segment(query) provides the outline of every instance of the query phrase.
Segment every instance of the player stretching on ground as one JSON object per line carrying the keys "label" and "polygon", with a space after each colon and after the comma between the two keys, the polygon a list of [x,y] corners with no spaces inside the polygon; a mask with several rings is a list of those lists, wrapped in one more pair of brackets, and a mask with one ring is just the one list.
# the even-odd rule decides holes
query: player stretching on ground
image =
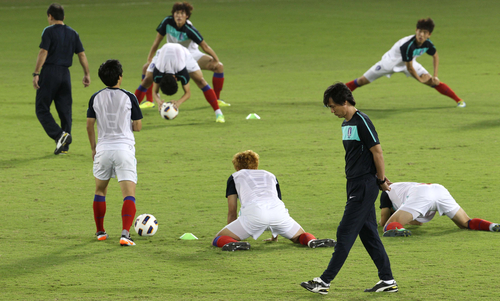
{"label": "player stretching on ground", "polygon": [[212,107],[215,113],[217,123],[224,123],[225,119],[219,106],[214,91],[205,80],[199,66],[187,49],[179,44],[172,43],[172,44],[167,43],[158,51],[148,69],[142,85],[149,88],[153,83],[153,96],[158,105],[159,111],[164,101],[160,99],[158,93],[161,87],[162,92],[167,95],[174,95],[178,89],[177,81],[181,82],[185,94],[180,99],[171,102],[178,108],[185,101],[190,98],[191,95],[189,82],[191,77],[198,87],[202,90],[207,101]]}
{"label": "player stretching on ground", "polygon": [[[220,99],[220,93],[223,87],[224,79],[224,71],[223,64],[219,61],[218,57],[211,47],[206,42],[201,35],[189,20],[193,6],[187,2],[178,2],[173,5],[172,15],[165,18],[156,29],[157,35],[148,55],[147,62],[143,68],[143,79],[146,71],[154,56],[163,38],[167,35],[167,43],[179,43],[188,49],[202,70],[209,70],[214,72],[212,82],[214,91],[218,100],[219,106],[231,106]],[[147,100],[150,102],[145,102],[141,104],[141,108],[154,107],[151,90],[141,84],[135,92],[140,104],[147,93]],[[203,49],[204,53],[199,50],[199,45]]]}
{"label": "player stretching on ground", "polygon": [[405,229],[403,225],[410,224],[422,225],[420,224],[428,222],[434,217],[436,210],[441,215],[446,215],[461,229],[481,230],[485,231],[500,232],[500,225],[478,218],[470,219],[466,213],[454,199],[446,188],[438,184],[427,184],[411,182],[400,182],[396,183],[390,183],[390,191],[386,191],[382,193],[380,201],[381,215],[380,226],[384,226],[384,232],[383,236],[387,237],[402,236],[410,236],[411,232]]}
{"label": "player stretching on ground", "polygon": [[[230,176],[227,183],[226,194],[228,202],[228,210],[227,225],[217,234],[212,243],[215,247],[221,247],[223,251],[248,250],[251,244],[241,241],[251,236],[256,240],[266,229],[270,229],[273,236],[271,240],[276,241],[279,234],[293,242],[305,245],[311,248],[335,246],[335,241],[331,239],[316,239],[312,234],[305,232],[299,224],[290,216],[281,199],[281,194],[279,184],[275,176],[271,173],[264,170],[258,170],[259,160],[258,154],[250,150],[234,154],[232,162],[236,172]],[[241,203],[240,216],[237,218],[238,197]]]}
{"label": "player stretching on ground", "polygon": [[[353,91],[357,88],[370,83],[384,75],[390,77],[393,73],[400,72],[405,73],[407,77],[412,76],[420,82],[434,88],[440,93],[449,97],[456,101],[458,107],[462,108],[466,106],[465,102],[459,98],[449,86],[442,82],[437,78],[438,74],[439,57],[436,48],[429,38],[434,28],[434,21],[430,18],[427,19],[420,19],[417,23],[416,34],[402,38],[387,52],[383,56],[381,60],[370,68],[363,76],[345,84]],[[423,54],[423,53],[427,53],[433,57],[434,74],[431,78],[429,72],[420,64],[415,59]]]}
{"label": "player stretching on ground", "polygon": [[[117,176],[124,199],[121,213],[122,219],[122,234],[120,240],[121,246],[134,246],[135,244],[130,237],[129,230],[134,220],[136,211],[135,200],[135,194],[137,179],[137,174],[135,152],[135,140],[133,131],[140,131],[142,127],[141,119],[143,118],[137,99],[133,94],[120,88],[122,80],[122,66],[118,60],[108,60],[100,66],[98,75],[107,87],[94,94],[90,99],[87,114],[87,130],[92,152],[93,170],[96,186],[93,207],[95,221],[97,230],[96,235],[98,240],[105,240],[109,237],[103,226],[104,217],[106,212],[106,203],[105,199],[110,178]],[[98,138],[97,145],[94,127],[97,120]]]}

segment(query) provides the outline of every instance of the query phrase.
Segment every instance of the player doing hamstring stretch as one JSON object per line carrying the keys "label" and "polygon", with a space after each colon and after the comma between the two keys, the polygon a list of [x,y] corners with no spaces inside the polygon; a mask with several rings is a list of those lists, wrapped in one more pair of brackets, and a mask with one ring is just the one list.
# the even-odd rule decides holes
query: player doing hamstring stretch
{"label": "player doing hamstring stretch", "polygon": [[[281,198],[281,193],[278,181],[274,175],[267,171],[258,169],[259,157],[257,153],[248,150],[234,155],[232,162],[236,172],[231,175],[227,182],[226,194],[228,205],[227,225],[218,233],[212,242],[213,246],[220,247],[225,251],[246,250],[250,249],[250,243],[241,241],[252,236],[255,240],[268,228],[274,237],[270,240],[276,241],[279,234],[295,243],[299,243],[311,248],[324,247],[334,247],[335,241],[331,239],[316,239],[314,235],[306,232],[289,214]],[[238,197],[241,203],[240,216],[237,217]]]}
{"label": "player doing hamstring stretch", "polygon": [[[436,89],[440,93],[451,98],[457,103],[457,107],[462,108],[466,106],[465,102],[457,96],[453,90],[446,84],[439,81],[438,76],[439,57],[436,49],[430,38],[434,28],[434,23],[432,18],[418,20],[415,35],[405,37],[396,42],[390,50],[384,54],[381,60],[374,65],[362,76],[346,84],[352,92],[359,87],[366,85],[383,76],[389,77],[394,73],[401,72],[405,73],[407,77],[412,76],[421,83]],[[433,58],[434,75],[432,77],[429,72],[415,59],[425,53],[430,54]]]}
{"label": "player doing hamstring stretch", "polygon": [[[224,79],[224,68],[215,52],[206,42],[198,31],[189,20],[194,6],[187,2],[176,2],[172,7],[171,16],[167,16],[159,25],[156,30],[157,34],[152,46],[148,55],[147,62],[143,68],[143,78],[145,77],[147,69],[164,37],[166,36],[167,43],[178,43],[187,48],[202,70],[214,71],[212,81],[214,91],[218,100],[219,106],[231,106],[220,99],[220,94],[223,87]],[[136,95],[141,104],[141,108],[154,107],[151,89],[141,84],[136,91]],[[148,101],[142,102],[145,95]],[[202,53],[199,49],[200,46],[205,53]]]}
{"label": "player doing hamstring stretch", "polygon": [[430,184],[411,182],[399,182],[395,183],[389,183],[390,190],[382,193],[380,200],[381,217],[379,225],[384,227],[384,232],[383,236],[387,237],[404,236],[410,236],[411,232],[403,227],[407,224],[421,225],[423,223],[429,222],[438,211],[440,215],[446,215],[461,229],[481,230],[485,231],[500,232],[500,225],[483,219],[475,218],[471,219],[455,200],[446,188],[439,184]]}
{"label": "player doing hamstring stretch", "polygon": [[[93,204],[94,217],[97,230],[96,235],[99,241],[105,240],[109,237],[104,228],[103,223],[106,212],[106,194],[110,178],[117,177],[123,196],[123,203],[121,212],[122,220],[122,231],[120,241],[120,246],[134,246],[135,244],[131,238],[129,231],[134,219],[136,211],[135,201],[135,194],[137,179],[137,173],[135,153],[135,140],[133,131],[140,131],[142,127],[142,114],[137,100],[134,94],[120,88],[122,81],[122,66],[118,60],[108,60],[101,65],[98,73],[100,78],[107,87],[94,94],[90,99],[87,114],[87,131],[92,153],[93,165],[93,171],[96,186]],[[98,134],[97,144],[94,129],[96,121]]]}
{"label": "player doing hamstring stretch", "polygon": [[347,199],[343,216],[337,229],[337,242],[334,252],[326,269],[321,276],[307,282],[302,282],[301,286],[314,293],[327,294],[329,290],[331,281],[335,278],[345,262],[354,243],[359,235],[364,247],[372,259],[378,270],[378,276],[380,280],[374,287],[365,290],[365,292],[398,292],[398,286],[392,275],[389,259],[378,233],[375,209],[374,205],[379,193],[379,189],[388,190],[385,174],[385,167],[382,149],[374,126],[368,116],[356,109],[354,97],[348,87],[342,83],[336,83],[325,90],[323,104],[331,109],[331,112],[340,118],[344,118],[342,125],[342,138],[345,151],[345,164]]}

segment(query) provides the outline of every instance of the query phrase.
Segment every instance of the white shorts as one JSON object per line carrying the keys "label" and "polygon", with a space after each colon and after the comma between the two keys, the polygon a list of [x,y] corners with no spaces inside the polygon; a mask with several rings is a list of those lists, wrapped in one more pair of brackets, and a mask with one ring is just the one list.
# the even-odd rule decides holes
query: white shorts
{"label": "white shorts", "polygon": [[203,56],[208,55],[202,52],[197,48],[196,49],[188,48],[189,51],[193,57],[196,62],[200,60]]}
{"label": "white shorts", "polygon": [[422,184],[411,188],[408,194],[408,198],[399,209],[411,213],[416,220],[423,223],[431,220],[437,211],[441,215],[446,215],[452,219],[460,208],[459,204],[454,199],[446,188],[438,184]]}
{"label": "white shorts", "polygon": [[136,167],[137,163],[135,156],[135,150],[104,150],[97,153],[94,158],[93,169],[93,175],[100,180],[108,180],[111,178],[117,177],[118,181],[131,181],[137,184],[137,171]]}
{"label": "white shorts", "polygon": [[[193,55],[188,55],[186,58],[186,68],[189,74],[196,71],[201,70],[197,62],[197,59],[193,58]],[[160,50],[158,50],[147,69],[147,73],[148,72],[154,73],[153,72],[156,66],[156,64]],[[202,53],[199,51],[198,51],[198,52]]]}
{"label": "white shorts", "polygon": [[[369,70],[365,72],[364,76],[370,83],[381,77],[385,75],[390,78],[393,73],[403,72],[407,77],[412,76],[408,71],[405,65],[401,66],[402,65],[394,65],[394,62],[387,60],[382,59],[382,60],[373,65]],[[419,76],[429,73],[422,65],[415,60],[413,60],[412,65],[415,70]]]}
{"label": "white shorts", "polygon": [[257,205],[241,210],[241,215],[234,221],[225,227],[236,235],[242,240],[246,239],[251,236],[256,240],[265,230],[269,229],[272,233],[273,236],[280,235],[288,239],[293,238],[296,233],[301,229],[301,226],[292,218],[290,216],[287,209],[282,205],[273,208],[263,207]]}

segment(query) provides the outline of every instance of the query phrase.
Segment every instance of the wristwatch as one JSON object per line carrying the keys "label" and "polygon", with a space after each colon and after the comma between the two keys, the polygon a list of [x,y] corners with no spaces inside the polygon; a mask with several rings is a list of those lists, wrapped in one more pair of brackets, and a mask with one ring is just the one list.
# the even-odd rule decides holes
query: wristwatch
{"label": "wristwatch", "polygon": [[32,73],[32,75],[33,77],[41,75],[38,73]]}
{"label": "wristwatch", "polygon": [[379,186],[383,184],[387,181],[387,178],[385,178],[382,180],[381,180],[377,178],[377,183]]}

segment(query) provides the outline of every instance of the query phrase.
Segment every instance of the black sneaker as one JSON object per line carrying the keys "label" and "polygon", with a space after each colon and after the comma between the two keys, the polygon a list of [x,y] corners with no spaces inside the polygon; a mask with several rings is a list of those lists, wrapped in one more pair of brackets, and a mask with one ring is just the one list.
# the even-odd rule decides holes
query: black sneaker
{"label": "black sneaker", "polygon": [[54,154],[58,155],[64,148],[64,147],[72,142],[72,138],[70,134],[66,132],[63,132],[60,138],[57,140],[56,145],[56,150],[55,148]]}
{"label": "black sneaker", "polygon": [[301,282],[301,286],[309,291],[314,293],[318,293],[324,295],[328,294],[329,288],[330,288],[330,284],[326,284],[326,283],[322,281],[320,277],[317,277],[312,280],[305,282]]}
{"label": "black sneaker", "polygon": [[373,288],[369,289],[365,289],[364,292],[398,292],[398,286],[396,282],[394,280],[392,284],[388,284],[382,280],[380,280]]}
{"label": "black sneaker", "polygon": [[336,241],[332,239],[316,239],[308,242],[308,247],[312,248],[325,247],[333,247],[336,245]]}
{"label": "black sneaker", "polygon": [[226,244],[222,247],[222,251],[227,251],[244,250],[249,250],[250,248],[250,244],[247,242],[231,242]]}
{"label": "black sneaker", "polygon": [[383,236],[386,237],[406,237],[411,236],[411,231],[408,230],[404,228],[400,229],[395,229],[389,230],[384,232]]}
{"label": "black sneaker", "polygon": [[491,231],[494,232],[500,232],[500,224],[495,224],[492,228],[491,226]]}

